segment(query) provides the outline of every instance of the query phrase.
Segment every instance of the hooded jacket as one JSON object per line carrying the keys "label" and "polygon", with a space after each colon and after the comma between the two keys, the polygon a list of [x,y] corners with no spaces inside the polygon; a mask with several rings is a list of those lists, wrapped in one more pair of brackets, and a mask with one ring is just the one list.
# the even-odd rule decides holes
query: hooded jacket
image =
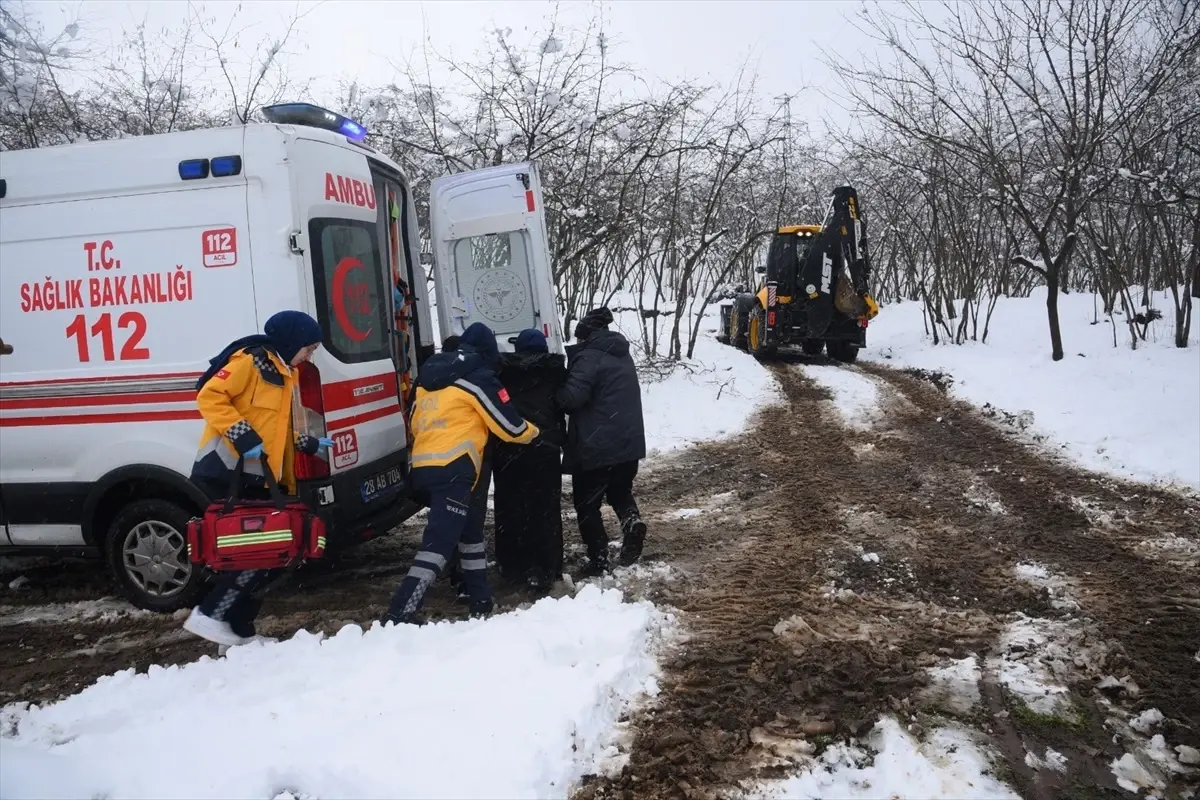
{"label": "hooded jacket", "polygon": [[640,387],[628,341],[619,332],[603,330],[591,334],[583,343],[568,348],[568,379],[557,395],[558,402],[570,415],[563,465],[564,471],[577,472],[597,469],[644,458],[646,449]]}
{"label": "hooded jacket", "polygon": [[480,353],[477,349],[488,349],[470,344],[465,332],[457,351],[440,353],[430,356],[421,367],[412,420],[414,439],[412,450],[412,468],[444,467],[467,455],[473,464],[477,482],[490,431],[502,441],[520,444],[530,443],[539,433],[539,427],[526,421],[512,404],[508,393],[496,378],[491,353]]}
{"label": "hooded jacket", "polygon": [[[294,434],[292,423],[292,397],[298,382],[298,372],[286,364],[277,354],[265,347],[252,346],[238,350],[227,356],[223,364],[201,387],[197,396],[197,404],[205,423],[192,473],[193,477],[203,477],[219,481],[230,481],[240,455],[260,443],[276,480],[291,494],[297,489],[294,472],[295,450],[315,455],[319,446],[318,440],[312,436]],[[246,460],[243,468],[247,483],[262,484],[263,467],[260,459]]]}
{"label": "hooded jacket", "polygon": [[564,446],[567,432],[565,415],[555,396],[566,380],[567,370],[562,355],[545,352],[514,352],[504,354],[498,376],[500,382],[510,394],[513,405],[524,418],[536,424],[541,432],[538,443],[560,448]]}

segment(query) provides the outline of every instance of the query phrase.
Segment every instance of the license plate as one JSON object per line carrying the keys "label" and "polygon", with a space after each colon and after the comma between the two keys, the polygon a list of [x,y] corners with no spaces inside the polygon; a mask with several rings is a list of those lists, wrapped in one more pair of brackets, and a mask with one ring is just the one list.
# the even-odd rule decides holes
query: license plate
{"label": "license plate", "polygon": [[360,486],[361,494],[364,504],[383,496],[399,490],[403,484],[403,476],[400,467],[394,467],[386,471],[376,474],[363,481]]}

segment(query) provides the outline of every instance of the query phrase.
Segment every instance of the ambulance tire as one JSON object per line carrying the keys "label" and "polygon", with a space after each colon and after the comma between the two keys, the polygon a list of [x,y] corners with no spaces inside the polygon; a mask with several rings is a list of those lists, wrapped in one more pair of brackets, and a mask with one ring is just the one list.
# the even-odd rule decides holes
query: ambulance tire
{"label": "ambulance tire", "polygon": [[167,613],[193,606],[204,588],[207,578],[206,571],[189,563],[186,543],[187,523],[195,515],[172,501],[161,499],[137,499],[124,506],[113,520],[106,534],[105,551],[108,566],[123,595],[138,608]]}

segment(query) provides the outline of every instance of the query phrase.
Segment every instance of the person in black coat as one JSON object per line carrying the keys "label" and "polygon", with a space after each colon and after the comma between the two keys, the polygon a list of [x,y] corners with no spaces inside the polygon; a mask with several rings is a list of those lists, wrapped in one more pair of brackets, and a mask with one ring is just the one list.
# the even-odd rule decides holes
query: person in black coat
{"label": "person in black coat", "polygon": [[647,530],[633,495],[633,483],[646,450],[640,387],[628,340],[618,332],[607,329],[614,319],[610,310],[603,307],[589,311],[575,328],[576,345],[568,347],[568,379],[556,397],[569,416],[567,442],[564,452],[563,470],[572,474],[573,496],[579,526],[589,557],[586,574],[599,574],[608,569],[608,535],[600,512],[605,499],[620,519],[623,536],[620,563],[628,566],[640,559]]}
{"label": "person in black coat", "polygon": [[525,581],[532,591],[541,592],[549,589],[562,571],[563,550],[561,449],[566,440],[566,421],[555,395],[567,377],[563,356],[549,352],[545,336],[537,329],[526,329],[517,336],[514,353],[503,354],[498,377],[519,413],[538,427],[541,433],[532,446],[515,446],[497,441],[492,448],[495,487],[494,506],[496,562],[502,575]]}

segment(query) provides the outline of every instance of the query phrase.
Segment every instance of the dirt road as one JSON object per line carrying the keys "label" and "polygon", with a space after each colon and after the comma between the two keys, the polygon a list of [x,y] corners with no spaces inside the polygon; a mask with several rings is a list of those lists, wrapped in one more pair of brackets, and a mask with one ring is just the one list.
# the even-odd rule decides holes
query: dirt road
{"label": "dirt road", "polygon": [[[894,715],[917,737],[951,719],[981,732],[1001,755],[995,773],[1026,798],[1131,796],[1119,789],[1112,762],[1147,745],[1147,738],[1128,729],[1129,716],[1154,707],[1166,718],[1146,733],[1163,735],[1167,744],[1200,747],[1200,502],[1099,477],[1056,462],[944,395],[931,380],[869,365],[852,371],[876,383],[884,400],[880,417],[867,427],[846,426],[824,392],[794,365],[777,365],[782,403],[763,412],[751,430],[729,442],[706,444],[647,466],[639,494],[652,533],[645,560],[670,565],[672,578],[645,587],[651,598],[679,609],[690,638],[666,657],[661,696],[633,718],[627,765],[619,774],[592,777],[578,790],[578,797],[709,797],[793,772],[831,742],[867,735],[882,713]],[[211,651],[178,632],[179,621],[79,602],[112,592],[88,566],[24,569],[29,584],[0,594],[0,702],[47,699],[74,690],[116,669],[182,662]],[[314,630],[377,618],[414,552],[419,520],[404,534],[363,547],[335,572],[311,574],[267,599],[262,632],[285,635],[301,626]],[[1180,797],[1200,773],[1161,765],[1160,797]],[[1062,771],[1031,766],[1027,755],[1050,747],[1067,758]],[[952,664],[967,665],[972,686],[946,686],[939,676]],[[434,614],[459,615],[443,583],[430,596]],[[520,590],[505,589],[501,601],[523,602]]]}

